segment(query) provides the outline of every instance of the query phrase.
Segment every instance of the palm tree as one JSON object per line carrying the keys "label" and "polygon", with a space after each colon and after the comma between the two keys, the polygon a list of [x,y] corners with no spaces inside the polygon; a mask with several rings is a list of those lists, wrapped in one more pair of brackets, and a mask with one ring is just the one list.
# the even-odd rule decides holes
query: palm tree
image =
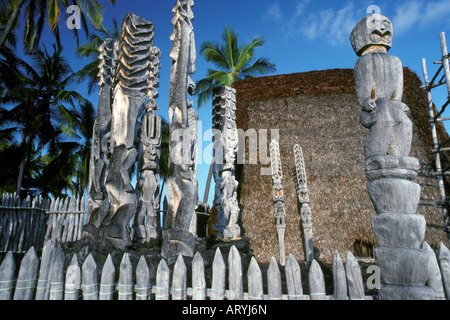
{"label": "palm tree", "polygon": [[33,66],[20,59],[21,70],[20,75],[20,85],[7,91],[1,100],[5,104],[14,105],[10,110],[4,108],[0,110],[0,125],[4,128],[12,129],[21,134],[21,156],[16,191],[20,195],[26,167],[30,165],[32,151],[36,143],[39,150],[47,150],[51,154],[55,154],[58,149],[58,142],[62,132],[54,123],[54,117],[57,109],[64,103],[75,105],[75,101],[81,102],[85,99],[76,92],[65,89],[73,80],[72,71],[66,61],[61,55],[62,47],[53,46],[54,51],[51,56],[45,48],[37,51],[31,55]]}
{"label": "palm tree", "polygon": [[79,108],[68,108],[64,106],[60,106],[59,113],[59,120],[60,126],[67,138],[71,140],[67,142],[67,147],[72,148],[69,152],[71,158],[66,160],[74,165],[74,167],[68,169],[72,172],[76,172],[75,182],[73,185],[74,189],[72,191],[81,197],[88,186],[89,180],[90,158],[92,143],[92,137],[96,113],[91,102],[87,101],[79,105]]}
{"label": "palm tree", "polygon": [[231,86],[236,80],[249,78],[261,75],[266,75],[276,71],[276,66],[266,58],[261,58],[255,59],[255,48],[262,46],[266,40],[258,36],[253,39],[251,43],[238,46],[238,34],[230,27],[225,27],[222,36],[222,43],[218,43],[209,41],[202,43],[200,53],[207,62],[213,63],[219,70],[208,69],[206,78],[200,80],[196,83],[198,99],[198,107],[201,107],[208,99],[212,98],[212,92],[215,87],[222,85],[226,85]]}
{"label": "palm tree", "polygon": [[77,48],[75,52],[78,56],[84,59],[89,57],[92,61],[89,63],[82,69],[77,72],[77,77],[79,82],[87,80],[88,82],[88,93],[91,94],[94,90],[98,90],[98,82],[99,64],[100,62],[98,58],[100,53],[98,49],[103,42],[108,38],[119,40],[120,36],[120,31],[116,19],[113,19],[114,30],[112,32],[103,26],[100,28],[96,29],[95,33],[91,34],[89,37],[89,42],[80,47]]}
{"label": "palm tree", "polygon": [[[81,26],[87,36],[89,35],[89,31],[86,18],[90,21],[95,28],[100,28],[102,23],[103,17],[102,15],[104,8],[97,0],[66,0],[62,1],[52,0],[2,0],[1,2],[3,9],[8,11],[8,19],[4,29],[0,35],[0,49],[3,45],[6,38],[16,25],[20,12],[24,7],[25,15],[24,42],[25,48],[30,51],[35,51],[38,47],[46,19],[52,32],[55,36],[58,44],[59,42],[59,33],[58,20],[62,15],[68,19],[67,8],[72,5],[77,5],[80,9],[80,18]],[[74,27],[73,31],[78,43],[79,39],[78,34],[78,30]],[[111,5],[115,5],[116,0],[107,0]]]}

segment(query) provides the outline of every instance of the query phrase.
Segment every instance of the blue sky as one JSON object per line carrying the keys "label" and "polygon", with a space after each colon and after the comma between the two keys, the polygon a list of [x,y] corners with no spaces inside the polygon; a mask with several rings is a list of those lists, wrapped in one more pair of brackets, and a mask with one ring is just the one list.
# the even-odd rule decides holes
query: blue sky
{"label": "blue sky", "polygon": [[[277,1],[259,0],[195,0],[194,12],[195,18],[193,22],[196,42],[197,53],[203,41],[219,40],[224,27],[228,25],[234,28],[239,34],[239,43],[249,42],[257,35],[266,38],[264,46],[256,50],[256,55],[270,58],[276,65],[278,70],[276,74],[284,74],[336,68],[353,68],[357,58],[349,42],[349,35],[353,27],[367,12],[369,6],[375,5],[392,21],[394,29],[394,40],[390,54],[398,56],[405,66],[409,67],[422,78],[422,58],[427,58],[429,73],[433,74],[438,69],[432,62],[440,59],[439,33],[444,31],[450,40],[450,0],[376,1],[281,0]],[[104,24],[111,29],[113,17],[120,23],[129,11],[150,21],[155,25],[155,33],[154,44],[162,50],[159,96],[157,102],[160,107],[159,113],[163,118],[168,119],[167,106],[169,87],[170,64],[169,51],[172,44],[169,39],[172,28],[170,21],[172,17],[171,9],[176,0],[117,0],[116,6],[112,7],[105,1],[99,0],[105,7]],[[60,22],[65,57],[69,60],[74,71],[81,69],[87,62],[73,55],[76,42],[65,27],[65,21]],[[203,132],[211,127],[211,109],[210,104],[198,110]],[[199,194],[202,199],[209,165],[201,161],[199,168]],[[197,72],[192,76],[195,81],[205,76],[208,65],[198,54],[197,59]],[[95,106],[98,100],[97,94],[88,95],[84,86],[80,85],[77,89],[88,97]],[[440,104],[447,95],[443,87],[435,90],[434,94]],[[48,47],[54,41],[47,27],[43,38]],[[83,34],[79,43],[83,44],[86,40]],[[208,203],[212,203],[212,189]],[[205,140],[204,147],[209,143]]]}

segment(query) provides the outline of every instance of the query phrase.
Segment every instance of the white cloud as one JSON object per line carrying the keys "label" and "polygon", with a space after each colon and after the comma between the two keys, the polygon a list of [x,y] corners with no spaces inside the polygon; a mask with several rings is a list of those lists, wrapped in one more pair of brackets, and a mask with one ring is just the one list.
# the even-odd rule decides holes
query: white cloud
{"label": "white cloud", "polygon": [[278,3],[273,3],[270,7],[266,13],[263,18],[263,20],[268,21],[273,21],[278,23],[282,23],[283,19],[283,16],[280,8],[280,4]]}
{"label": "white cloud", "polygon": [[394,33],[401,35],[416,27],[424,28],[439,21],[446,20],[447,22],[450,15],[450,1],[446,0],[431,1],[420,1],[416,0],[414,1],[404,3],[398,6],[395,11],[395,15],[392,21],[394,28]]}
{"label": "white cloud", "polygon": [[325,40],[334,46],[346,44],[348,40],[348,36],[352,29],[359,19],[356,16],[356,11],[352,3],[350,3],[339,9],[334,9],[330,8],[314,10],[310,7],[311,0],[300,0],[295,4],[295,9],[289,15],[284,15],[282,11],[279,3],[273,3],[264,16],[264,19],[277,23],[285,37],[289,39],[302,37],[311,40]]}

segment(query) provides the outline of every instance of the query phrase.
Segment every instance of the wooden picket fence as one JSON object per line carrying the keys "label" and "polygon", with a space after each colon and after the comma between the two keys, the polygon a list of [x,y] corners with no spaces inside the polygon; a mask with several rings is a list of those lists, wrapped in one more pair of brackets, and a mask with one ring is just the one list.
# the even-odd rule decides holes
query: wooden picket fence
{"label": "wooden picket fence", "polygon": [[69,198],[48,200],[39,196],[32,198],[29,196],[23,200],[15,194],[3,194],[1,198],[0,211],[0,252],[6,252],[25,253],[33,246],[37,252],[42,250],[43,246],[48,240],[52,240],[56,244],[81,239],[82,233],[82,229],[86,212],[84,198]]}
{"label": "wooden picket fence", "polygon": [[168,266],[166,260],[162,259],[157,267],[156,283],[151,283],[150,271],[145,258],[142,255],[134,271],[128,252],[124,253],[118,271],[118,278],[110,254],[100,271],[91,253],[80,267],[76,253],[72,258],[65,271],[64,265],[66,257],[60,246],[55,247],[52,241],[47,241],[40,260],[33,246],[21,260],[17,276],[14,256],[11,252],[6,255],[0,267],[0,300],[165,300],[327,300],[332,299],[371,300],[371,296],[365,296],[360,267],[351,253],[347,254],[347,260],[345,268],[338,254],[335,256],[334,267],[335,286],[333,295],[326,295],[324,276],[320,266],[314,259],[309,270],[309,294],[303,294],[302,278],[299,265],[293,255],[289,255],[285,268],[286,284],[283,291],[280,269],[274,257],[271,262],[267,272],[267,292],[264,292],[262,271],[253,256],[247,272],[247,284],[248,290],[244,292],[241,257],[235,246],[230,249],[227,266],[219,247],[216,251],[212,267],[212,279],[210,288],[207,288],[205,277],[205,264],[201,255],[197,253],[192,262],[191,283],[193,287],[187,287],[187,268],[183,257],[179,255],[172,271]]}
{"label": "wooden picket fence", "polygon": [[40,196],[32,199],[28,197],[22,201],[16,194],[3,194],[1,199],[0,212],[0,252],[27,252],[32,246],[37,250],[41,250],[44,242],[44,237],[47,224],[47,217],[44,213],[49,203]]}

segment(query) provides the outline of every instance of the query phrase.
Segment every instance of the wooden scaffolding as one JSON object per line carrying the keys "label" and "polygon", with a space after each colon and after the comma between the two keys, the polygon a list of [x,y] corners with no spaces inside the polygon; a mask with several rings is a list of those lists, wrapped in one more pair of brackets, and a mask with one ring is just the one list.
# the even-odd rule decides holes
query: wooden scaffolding
{"label": "wooden scaffolding", "polygon": [[[450,117],[443,117],[443,114],[450,103],[450,80],[449,55],[446,44],[445,33],[441,31],[440,36],[442,59],[433,63],[440,66],[430,81],[429,78],[425,58],[422,59],[423,72],[425,85],[423,87],[427,92],[431,131],[433,142],[433,149],[435,165],[435,170],[433,174],[438,180],[440,195],[440,200],[435,203],[442,209],[448,239],[450,244],[450,226],[449,211],[450,197],[446,195],[445,184],[445,177],[450,175],[450,166],[443,168],[441,160],[441,156],[442,152],[450,151],[450,139],[444,141],[440,141],[437,132],[437,127],[438,123],[443,123],[450,120]],[[447,99],[440,108],[433,102],[432,89],[445,85],[447,88]]]}

